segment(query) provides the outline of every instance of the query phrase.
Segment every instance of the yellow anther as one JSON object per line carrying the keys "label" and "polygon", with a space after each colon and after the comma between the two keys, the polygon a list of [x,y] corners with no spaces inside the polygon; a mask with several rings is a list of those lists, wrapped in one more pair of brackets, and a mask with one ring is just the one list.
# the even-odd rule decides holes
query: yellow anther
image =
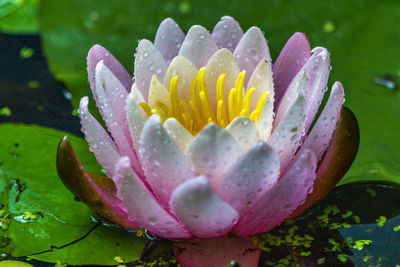
{"label": "yellow anther", "polygon": [[240,113],[240,116],[249,116],[250,110],[251,100],[252,96],[256,89],[254,88],[249,88],[246,93],[244,98],[243,105],[242,109]]}
{"label": "yellow anther", "polygon": [[235,88],[236,94],[235,92],[236,100],[235,98],[236,105],[235,109],[237,113],[236,114],[237,116],[240,111],[241,111],[243,103],[244,82],[245,80],[246,72],[244,71],[242,71],[238,76],[235,86]]}
{"label": "yellow anther", "polygon": [[[253,111],[250,117],[250,120],[251,118],[256,124],[258,121],[259,117],[261,114],[266,98],[269,96],[269,92],[266,92],[262,94],[257,103],[256,109]],[[253,113],[255,113],[254,117],[252,118]]]}
{"label": "yellow anther", "polygon": [[210,118],[213,123],[215,120],[214,114],[209,101],[207,101],[207,97],[205,92],[204,91],[200,91],[199,93],[200,103],[202,108],[203,114],[204,114],[207,121],[210,121]]}
{"label": "yellow anther", "polygon": [[210,123],[216,123],[222,127],[227,127],[232,120],[239,116],[246,116],[255,122],[257,122],[262,111],[265,100],[268,96],[267,92],[262,95],[258,101],[255,110],[250,112],[252,97],[256,89],[251,87],[244,96],[244,84],[246,72],[242,71],[238,76],[236,82],[235,87],[229,91],[228,100],[226,104],[224,83],[227,75],[223,73],[219,76],[216,87],[216,95],[214,95],[217,105],[216,107],[211,105],[210,97],[205,79],[205,69],[204,67],[199,70],[197,75],[193,78],[190,89],[190,100],[186,102],[178,97],[178,76],[172,77],[169,90],[171,105],[158,101],[151,107],[145,102],[139,104],[148,116],[154,114],[158,114],[163,122],[168,118],[174,118],[191,133],[195,134],[200,131],[203,127]]}
{"label": "yellow anther", "polygon": [[217,101],[221,101],[220,100],[224,101],[224,81],[226,77],[226,74],[224,73],[220,75],[217,82]]}
{"label": "yellow anther", "polygon": [[165,116],[162,114],[160,110],[156,109],[151,109],[152,114],[156,114],[160,116],[161,121],[164,122],[165,120]]}
{"label": "yellow anther", "polygon": [[220,126],[225,127],[226,125],[224,124],[228,121],[226,112],[225,105],[223,100],[218,100],[217,109],[217,122]]}
{"label": "yellow anther", "polygon": [[180,117],[180,114],[179,101],[177,89],[178,76],[174,76],[171,80],[170,85],[170,97],[172,109],[172,113],[174,117],[176,117],[179,121]]}
{"label": "yellow anther", "polygon": [[167,105],[159,101],[157,101],[156,104],[156,106],[160,108],[164,113],[166,117],[167,118],[172,117],[172,114],[170,110],[167,106]]}
{"label": "yellow anther", "polygon": [[228,98],[229,117],[230,122],[231,121],[236,117],[235,106],[235,92],[234,88],[230,90]]}
{"label": "yellow anther", "polygon": [[200,129],[203,124],[203,122],[200,116],[198,107],[197,106],[191,99],[189,102],[189,105],[192,111],[192,113],[194,116],[194,130]]}
{"label": "yellow anther", "polygon": [[193,101],[194,104],[197,105],[197,87],[198,77],[198,73],[193,79],[192,81],[190,94],[191,96],[190,101]]}
{"label": "yellow anther", "polygon": [[144,110],[148,117],[149,117],[153,114],[152,113],[151,109],[147,103],[143,102],[141,102],[140,104],[139,102],[140,108],[141,106],[143,110]]}

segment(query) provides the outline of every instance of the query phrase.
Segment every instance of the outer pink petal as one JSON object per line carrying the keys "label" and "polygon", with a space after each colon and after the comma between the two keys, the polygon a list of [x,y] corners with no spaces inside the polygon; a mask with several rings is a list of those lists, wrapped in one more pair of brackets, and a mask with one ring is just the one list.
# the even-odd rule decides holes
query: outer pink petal
{"label": "outer pink petal", "polygon": [[255,27],[251,27],[243,36],[235,49],[233,54],[241,70],[246,70],[246,75],[245,86],[247,83],[254,70],[257,66],[261,60],[265,60],[269,63],[271,63],[271,59],[269,49],[265,38],[263,34],[259,28]]}
{"label": "outer pink petal", "polygon": [[298,159],[272,189],[268,191],[265,195],[261,197],[259,201],[248,211],[234,228],[233,232],[239,235],[251,235],[266,232],[278,225],[285,219],[301,204],[305,201],[307,195],[312,189],[313,182],[316,176],[315,172],[316,168],[316,162],[315,155],[310,150],[305,150]]}
{"label": "outer pink petal", "polygon": [[300,151],[307,149],[311,150],[315,153],[317,161],[319,161],[328,146],[339,119],[341,108],[344,101],[344,93],[343,88],[340,82],[335,82],[332,88],[330,96],[321,114],[310,133],[306,139]]}
{"label": "outer pink petal", "polygon": [[306,126],[306,130],[307,132],[312,123],[320,105],[324,95],[327,89],[327,84],[331,67],[330,66],[330,61],[329,52],[325,48],[317,47],[312,50],[312,55],[304,67],[305,67],[308,80],[306,98],[308,108]]}
{"label": "outer pink petal", "polygon": [[129,92],[132,85],[132,77],[114,56],[106,49],[100,45],[96,44],[96,45],[92,46],[88,53],[87,60],[87,66],[88,78],[96,103],[98,102],[95,92],[95,87],[96,85],[94,77],[95,77],[95,69],[97,64],[102,60],[107,67],[116,77],[121,83],[128,92]]}
{"label": "outer pink petal", "polygon": [[279,177],[280,167],[278,155],[275,152],[270,146],[263,142],[258,142],[233,166],[223,179],[217,190],[217,193],[220,198],[237,210],[241,215],[267,191],[276,183]]}
{"label": "outer pink petal", "polygon": [[150,41],[144,39],[139,42],[135,58],[134,69],[134,73],[135,83],[138,88],[147,102],[150,85],[152,76],[156,75],[159,80],[163,82],[167,68],[167,65],[164,58],[159,51]]}
{"label": "outer pink petal", "polygon": [[151,193],[131,168],[127,157],[123,157],[119,161],[116,167],[116,176],[113,178],[117,187],[117,196],[123,203],[129,215],[136,219],[140,227],[145,228],[152,233],[159,236],[167,238],[184,238],[191,237],[191,235],[182,224],[160,206]]}
{"label": "outer pink petal", "polygon": [[90,113],[88,109],[88,97],[83,97],[80,102],[79,114],[81,119],[82,131],[85,135],[85,138],[89,145],[90,150],[95,154],[96,158],[99,163],[105,170],[109,178],[114,175],[114,171],[115,165],[119,159],[120,155],[113,141],[108,134],[101,125]]}
{"label": "outer pink petal", "polygon": [[303,96],[301,94],[289,109],[286,114],[274,131],[268,141],[268,144],[272,146],[278,153],[280,161],[281,172],[285,171],[293,156],[297,150],[300,144],[301,139],[304,134],[304,128],[306,117],[306,104]]}
{"label": "outer pink petal", "polygon": [[158,49],[163,56],[168,66],[172,59],[177,56],[185,37],[185,35],[178,25],[174,20],[170,18],[166,18],[166,19],[162,21],[157,31],[156,36],[154,42],[155,47]]}
{"label": "outer pink petal", "polygon": [[153,115],[146,121],[141,135],[140,144],[140,156],[142,164],[147,180],[151,186],[154,193],[163,207],[169,210],[168,203],[172,192],[178,185],[195,176],[192,165],[184,155],[181,150],[169,136],[167,132],[164,128],[158,115]]}
{"label": "outer pink petal", "polygon": [[224,202],[214,193],[205,176],[199,176],[199,177],[191,179],[180,185],[171,195],[170,205],[174,213],[195,236],[202,238],[210,238],[226,235],[232,227],[237,223],[239,216],[236,210],[226,203]]}
{"label": "outer pink petal", "polygon": [[254,244],[251,238],[239,237],[229,237],[225,236],[220,238],[208,239],[202,239],[183,241],[179,241],[173,242],[174,249],[177,260],[184,267],[216,267],[227,266],[228,262],[235,261],[241,266],[245,267],[258,266],[260,254],[260,250],[256,244]]}
{"label": "outer pink petal", "polygon": [[96,93],[100,110],[102,110],[103,118],[118,148],[121,155],[129,157],[136,172],[142,173],[136,153],[133,149],[132,139],[131,139],[125,108],[127,96],[128,92],[124,89],[122,84],[104,64],[101,60],[97,65],[95,70],[96,84],[95,94]]}
{"label": "outer pink petal", "polygon": [[227,48],[233,53],[236,47],[243,35],[243,31],[240,26],[239,23],[229,16],[224,16],[215,26],[212,33],[212,37],[219,49],[223,48]]}
{"label": "outer pink petal", "polygon": [[215,191],[216,190],[222,178],[239,158],[242,154],[239,146],[229,132],[213,123],[211,123],[202,129],[196,136],[186,149],[185,153],[191,161],[198,174],[207,176]]}
{"label": "outer pink petal", "polygon": [[289,85],[300,70],[307,61],[311,54],[309,41],[304,33],[297,32],[291,36],[284,46],[274,64],[273,69],[273,74],[275,89],[275,102],[279,104],[286,91]]}
{"label": "outer pink petal", "polygon": [[217,46],[213,40],[211,36],[207,30],[201,26],[196,25],[196,26],[191,27],[187,34],[185,39],[179,52],[179,55],[183,56],[191,61],[196,67],[200,68],[206,65],[211,56],[218,50]]}

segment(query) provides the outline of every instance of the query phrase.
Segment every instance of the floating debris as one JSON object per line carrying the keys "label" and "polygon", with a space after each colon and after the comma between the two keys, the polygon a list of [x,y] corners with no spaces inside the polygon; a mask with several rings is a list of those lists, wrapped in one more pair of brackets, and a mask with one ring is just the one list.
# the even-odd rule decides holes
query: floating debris
{"label": "floating debris", "polygon": [[374,83],[385,87],[390,90],[394,90],[397,88],[396,81],[395,77],[391,75],[387,74],[383,75],[385,76],[375,76],[373,77],[373,81]]}
{"label": "floating debris", "polygon": [[40,87],[40,83],[39,82],[35,80],[32,80],[28,82],[28,87],[31,88],[38,88]]}
{"label": "floating debris", "polygon": [[334,32],[336,27],[335,28],[335,24],[331,21],[327,21],[323,26],[323,31],[326,33],[330,33]]}
{"label": "floating debris", "polygon": [[3,116],[10,117],[12,114],[12,112],[9,107],[4,107],[0,109],[0,115]]}
{"label": "floating debris", "polygon": [[27,47],[22,47],[20,51],[20,57],[25,59],[28,58],[32,57],[34,54],[34,49]]}

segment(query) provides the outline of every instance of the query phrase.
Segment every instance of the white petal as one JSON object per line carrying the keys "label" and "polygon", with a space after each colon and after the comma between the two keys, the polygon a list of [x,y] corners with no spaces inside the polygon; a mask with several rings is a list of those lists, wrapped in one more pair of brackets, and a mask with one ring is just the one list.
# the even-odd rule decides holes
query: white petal
{"label": "white petal", "polygon": [[267,141],[271,134],[273,121],[274,119],[273,107],[273,103],[274,99],[269,97],[268,96],[265,100],[262,110],[262,111],[256,124],[256,126],[259,132],[260,139],[264,141]]}
{"label": "white petal", "polygon": [[157,75],[158,79],[163,80],[167,67],[167,65],[164,58],[156,47],[149,41],[144,39],[139,42],[135,58],[134,69],[134,76],[136,85],[139,89],[143,96],[147,101],[151,78],[154,74]]}
{"label": "white petal", "polygon": [[295,77],[291,83],[280,103],[275,103],[275,105],[279,105],[276,111],[276,115],[274,119],[274,123],[273,127],[276,128],[277,126],[288,111],[288,110],[293,104],[295,102],[299,95],[301,95],[305,96],[307,87],[307,77],[306,73],[304,69],[302,69]]}
{"label": "white petal", "polygon": [[[239,42],[233,54],[238,63],[241,70],[246,70],[247,74],[251,75],[256,67],[260,61],[265,60],[269,63],[271,63],[271,59],[269,49],[265,38],[263,34],[259,28],[255,27],[250,27],[252,28],[248,29]],[[245,86],[249,80],[247,76]]]}
{"label": "white petal", "polygon": [[193,136],[174,118],[168,118],[164,123],[164,128],[165,128],[169,135],[180,148],[184,152],[186,148],[193,140]]}
{"label": "white petal", "polygon": [[171,194],[176,187],[187,180],[195,176],[192,165],[172,139],[164,128],[158,115],[152,115],[146,122],[144,126],[140,141],[140,149],[139,151],[143,169],[144,169],[147,180],[151,186],[154,193],[164,207],[167,208],[168,202]]}
{"label": "white petal", "polygon": [[185,39],[179,52],[179,55],[183,56],[190,60],[196,67],[200,68],[206,65],[206,64],[210,58],[218,49],[210,34],[204,27],[196,25],[196,26],[191,27],[187,34]]}
{"label": "white petal", "polygon": [[140,138],[143,128],[144,124],[148,117],[141,107],[139,105],[140,103],[145,102],[138,88],[133,83],[130,93],[127,98],[127,102],[125,108],[127,115],[130,133],[133,142],[134,150],[139,151],[140,146],[139,142]]}
{"label": "white petal", "polygon": [[119,159],[120,155],[112,139],[97,120],[91,115],[88,109],[88,97],[83,97],[80,102],[79,114],[81,119],[82,131],[85,135],[85,138],[89,145],[91,151],[95,154],[96,158],[99,163],[105,170],[108,176],[111,177],[114,175],[114,171],[115,165]]}
{"label": "white petal", "polygon": [[235,225],[239,217],[237,212],[230,206],[219,198],[213,191],[208,182],[206,177],[200,176],[184,183],[177,188],[173,193],[171,197],[171,205],[175,214],[194,235],[201,238],[208,238],[222,236],[228,233],[231,228]]}
{"label": "white petal", "polygon": [[232,136],[240,147],[243,153],[247,152],[259,139],[258,130],[254,122],[247,117],[239,116],[234,119],[228,126],[226,129]]}
{"label": "white petal", "polygon": [[236,80],[239,74],[239,68],[232,54],[228,49],[225,48],[220,50],[213,55],[208,62],[206,66],[205,79],[210,98],[211,104],[215,112],[217,107],[216,92],[217,86],[217,82],[221,74],[225,73],[226,77],[224,81],[224,89],[225,103],[228,103],[228,98],[230,90],[235,87]]}
{"label": "white petal", "polygon": [[270,146],[263,142],[259,142],[235,164],[223,179],[217,191],[218,196],[238,211],[240,215],[241,215],[266,192],[277,182],[280,172],[280,167],[278,155],[276,153]]}
{"label": "white petal", "polygon": [[256,107],[259,99],[264,92],[268,91],[270,99],[274,99],[274,86],[273,82],[271,66],[267,61],[263,60],[258,65],[251,76],[247,85],[247,90],[251,88],[255,88],[256,89],[252,96],[251,106],[250,111],[254,110]]}
{"label": "white petal", "polygon": [[207,176],[213,188],[217,188],[220,181],[224,175],[241,155],[240,147],[229,133],[229,132],[213,123],[211,123],[202,129],[196,136],[191,144],[190,143],[186,150],[186,154],[191,160],[198,174]]}
{"label": "white petal", "polygon": [[176,22],[170,18],[166,18],[168,19],[163,20],[158,28],[154,42],[154,44],[158,49],[163,56],[166,61],[167,65],[171,62],[174,57],[178,55],[179,50],[185,37],[185,35]]}
{"label": "white petal", "polygon": [[128,158],[124,157],[119,160],[119,161],[116,167],[116,175],[114,179],[117,189],[117,196],[123,202],[128,214],[131,214],[138,223],[140,227],[145,228],[152,233],[165,238],[184,238],[191,237],[191,235],[181,223],[177,221],[174,217],[161,207],[152,194],[138,177],[131,169]]}
{"label": "white petal", "polygon": [[178,88],[178,96],[182,99],[187,103],[190,99],[190,90],[193,79],[197,74],[198,70],[194,64],[184,57],[180,56],[176,56],[172,61],[167,70],[166,75],[164,81],[164,85],[169,91],[171,79],[177,75],[178,77],[177,90]]}
{"label": "white petal", "polygon": [[304,130],[306,117],[306,103],[302,94],[297,99],[289,109],[285,116],[273,132],[272,136],[269,138],[268,142],[278,153],[280,160],[281,167],[281,171],[285,170],[300,144],[301,138],[304,134]]}
{"label": "white petal", "polygon": [[164,104],[170,109],[171,109],[171,104],[169,91],[165,88],[163,84],[159,82],[159,81],[155,75],[153,75],[150,85],[150,87],[148,99],[148,103],[151,108],[155,108],[160,109],[156,104],[158,101],[163,103]]}

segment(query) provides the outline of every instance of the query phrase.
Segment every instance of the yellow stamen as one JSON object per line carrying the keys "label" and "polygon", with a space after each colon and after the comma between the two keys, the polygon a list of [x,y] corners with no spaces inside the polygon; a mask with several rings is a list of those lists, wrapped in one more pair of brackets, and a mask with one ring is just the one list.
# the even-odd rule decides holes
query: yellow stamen
{"label": "yellow stamen", "polygon": [[156,106],[160,108],[164,113],[167,118],[172,117],[172,114],[170,110],[167,106],[167,105],[159,101],[157,101],[156,104]]}
{"label": "yellow stamen", "polygon": [[156,114],[160,116],[161,121],[164,122],[165,120],[165,116],[159,111],[161,110],[155,109],[151,109],[152,114]]}
{"label": "yellow stamen", "polygon": [[249,116],[251,101],[252,96],[256,89],[257,88],[252,88],[248,89],[244,98],[244,101],[242,109],[240,113],[240,116]]}
{"label": "yellow stamen", "polygon": [[143,102],[142,102],[138,105],[140,105],[147,115],[149,118],[152,114],[152,113],[151,109],[147,103]]}
{"label": "yellow stamen", "polygon": [[252,97],[256,89],[252,88],[248,89],[244,96],[244,84],[246,72],[242,71],[238,76],[234,87],[229,91],[228,100],[226,104],[224,82],[227,75],[223,72],[218,79],[216,89],[216,107],[212,107],[208,90],[205,78],[205,69],[204,67],[199,70],[197,75],[193,78],[190,89],[190,100],[186,102],[179,98],[177,86],[178,80],[178,76],[174,76],[171,80],[169,89],[171,106],[158,100],[152,108],[146,103],[143,102],[139,104],[148,116],[158,114],[163,122],[169,118],[174,118],[191,133],[195,134],[200,131],[203,127],[210,123],[215,123],[222,127],[227,127],[232,120],[239,116],[247,116],[256,123],[260,117],[265,100],[270,93],[266,92],[259,98],[255,109],[251,111],[251,103]]}
{"label": "yellow stamen", "polygon": [[210,101],[206,83],[205,80],[205,67],[204,67],[199,70],[198,77],[198,82],[199,96],[201,104],[202,109],[207,118],[208,122],[211,119],[212,122],[216,122],[215,117],[213,110],[211,106],[211,102]]}
{"label": "yellow stamen", "polygon": [[178,76],[174,76],[171,80],[170,85],[170,98],[171,102],[172,110],[173,117],[175,117],[179,120],[181,119],[180,114],[181,114],[179,106],[178,94],[177,89]]}

